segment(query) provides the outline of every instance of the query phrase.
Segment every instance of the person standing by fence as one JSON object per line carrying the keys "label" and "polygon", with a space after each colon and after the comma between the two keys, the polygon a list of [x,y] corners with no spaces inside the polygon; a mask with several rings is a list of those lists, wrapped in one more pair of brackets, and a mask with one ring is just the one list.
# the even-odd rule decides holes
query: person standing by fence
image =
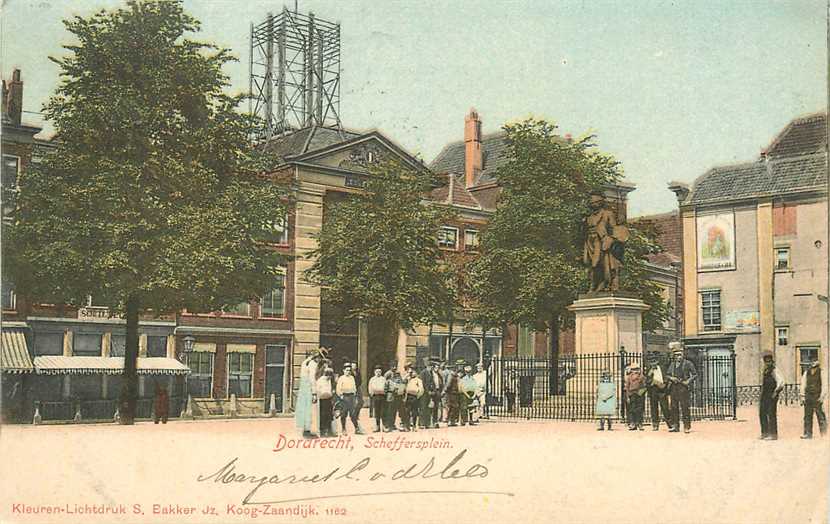
{"label": "person standing by fence", "polygon": [[639,363],[633,362],[629,367],[625,377],[625,389],[628,412],[628,424],[629,430],[643,430],[643,421],[645,397],[646,390],[645,379]]}
{"label": "person standing by fence", "polygon": [[483,363],[479,362],[476,366],[476,372],[473,376],[475,380],[477,387],[478,413],[478,418],[488,419],[489,417],[486,408],[486,397],[487,377],[487,373],[484,369]]}
{"label": "person standing by fence", "polygon": [[673,355],[673,360],[667,371],[667,375],[670,386],[670,401],[672,426],[670,432],[679,432],[681,415],[685,433],[689,433],[691,429],[690,396],[690,386],[696,377],[696,372],[692,362],[684,358],[683,348],[680,342],[671,342],[669,346]]}
{"label": "person standing by fence", "polygon": [[767,440],[777,440],[778,436],[777,419],[777,406],[779,395],[785,384],[783,377],[777,369],[774,362],[773,353],[769,351],[765,351],[763,355],[763,366],[759,414],[761,430],[761,435],[760,439]]}
{"label": "person standing by fence", "polygon": [[612,379],[610,371],[603,370],[597,387],[596,396],[595,415],[599,420],[599,425],[598,430],[603,432],[607,421],[608,431],[612,431],[612,419],[616,414],[616,386]]}
{"label": "person standing by fence", "polygon": [[827,423],[825,414],[823,408],[824,393],[819,362],[817,359],[811,365],[803,374],[800,383],[800,389],[801,401],[804,407],[804,431],[801,439],[812,439],[813,419],[813,412],[817,416],[820,434],[824,436],[827,430]]}
{"label": "person standing by fence", "polygon": [[657,354],[652,353],[648,358],[648,367],[646,375],[646,383],[649,399],[652,428],[655,432],[659,430],[660,416],[664,418],[667,426],[671,429],[671,422],[669,414],[668,399],[668,390],[665,379],[665,372],[661,364]]}

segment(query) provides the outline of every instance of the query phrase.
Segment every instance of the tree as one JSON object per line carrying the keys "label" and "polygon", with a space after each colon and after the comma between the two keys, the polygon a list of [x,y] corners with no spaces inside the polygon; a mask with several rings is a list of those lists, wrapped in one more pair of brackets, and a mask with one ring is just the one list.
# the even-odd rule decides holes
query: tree
{"label": "tree", "polygon": [[272,288],[283,258],[268,245],[275,218],[283,215],[285,188],[262,177],[264,161],[252,153],[246,139],[252,120],[236,111],[242,97],[225,95],[229,80],[222,72],[223,65],[233,59],[226,50],[187,38],[200,29],[197,21],[184,12],[179,1],[129,1],[125,8],[63,22],[78,42],[66,47],[70,55],[51,59],[61,67],[61,83],[43,111],[56,128],[57,148],[21,176],[18,209],[8,233],[8,267],[20,293],[35,301],[81,305],[90,294],[97,304],[108,305],[113,313],[125,315],[127,325],[123,388],[119,405],[122,423],[132,424],[135,413],[137,387],[138,321],[140,312],[209,311],[254,298]]}
{"label": "tree", "polygon": [[387,162],[372,169],[364,191],[336,204],[328,211],[317,239],[318,247],[307,255],[315,261],[305,274],[307,280],[325,289],[326,298],[341,307],[348,317],[380,322],[393,327],[398,334],[399,351],[405,341],[405,330],[419,324],[445,317],[454,303],[450,283],[451,271],[442,261],[442,254],[437,243],[437,232],[451,215],[445,207],[425,204],[424,199],[433,186],[433,176],[425,171],[408,169],[395,162]]}
{"label": "tree", "polygon": [[[496,175],[503,189],[496,212],[482,236],[481,256],[470,266],[470,291],[476,303],[478,320],[488,325],[515,324],[550,330],[551,357],[558,358],[558,337],[560,329],[570,326],[573,319],[566,308],[588,287],[587,273],[582,263],[584,233],[583,220],[588,213],[588,197],[591,191],[601,191],[621,178],[619,162],[595,149],[593,135],[567,141],[557,134],[555,125],[539,120],[529,120],[518,124],[505,126],[509,148],[509,161],[499,168]],[[646,279],[643,257],[657,248],[652,239],[634,230],[626,256],[626,269],[621,279],[622,288],[636,293],[653,308],[646,315],[646,327],[665,318],[667,313],[656,285]]]}

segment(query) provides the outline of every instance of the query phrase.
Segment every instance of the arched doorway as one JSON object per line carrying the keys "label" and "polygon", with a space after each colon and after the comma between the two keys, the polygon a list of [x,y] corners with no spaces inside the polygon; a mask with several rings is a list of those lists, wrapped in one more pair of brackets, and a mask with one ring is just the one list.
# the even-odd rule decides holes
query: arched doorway
{"label": "arched doorway", "polygon": [[473,366],[480,361],[480,347],[478,341],[471,337],[461,337],[454,340],[450,353],[449,363],[454,365],[457,360],[464,360],[465,364]]}

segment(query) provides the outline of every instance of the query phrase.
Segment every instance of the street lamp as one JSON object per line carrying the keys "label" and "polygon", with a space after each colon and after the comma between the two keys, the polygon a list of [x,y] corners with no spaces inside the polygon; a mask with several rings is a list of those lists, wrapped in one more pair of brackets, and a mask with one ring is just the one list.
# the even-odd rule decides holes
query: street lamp
{"label": "street lamp", "polygon": [[[185,385],[184,392],[185,404],[181,414],[181,418],[192,418],[192,408],[191,399],[189,393],[189,376],[184,376]],[[195,343],[195,337],[188,335],[183,338],[183,352],[181,355],[182,362],[189,366],[189,362],[187,357],[193,350]]]}

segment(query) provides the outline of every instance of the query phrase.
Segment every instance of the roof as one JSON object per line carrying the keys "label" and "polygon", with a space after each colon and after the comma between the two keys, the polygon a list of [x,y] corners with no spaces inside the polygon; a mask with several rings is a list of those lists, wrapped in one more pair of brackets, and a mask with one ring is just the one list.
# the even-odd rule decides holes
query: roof
{"label": "roof", "polygon": [[663,252],[648,256],[648,261],[653,264],[663,267],[669,267],[672,263],[681,261],[682,251],[682,230],[679,215],[677,211],[673,211],[665,213],[631,218],[630,221],[633,225],[640,225],[653,227],[657,236],[656,240],[663,250]]}
{"label": "roof", "polygon": [[336,129],[317,126],[313,126],[294,131],[288,134],[273,138],[264,145],[264,151],[272,153],[282,160],[289,156],[294,156],[318,150],[359,137],[361,134],[354,131]]}
{"label": "roof", "polygon": [[826,188],[827,178],[824,153],[792,157],[771,158],[754,162],[713,168],[696,180],[691,193],[686,202],[694,204],[707,203],[768,196],[779,196]]}
{"label": "roof", "polygon": [[454,175],[452,174],[447,176],[448,183],[431,191],[431,198],[435,201],[455,206],[478,209],[482,209],[482,207],[475,197],[467,190],[464,184],[464,175]]}
{"label": "roof", "polygon": [[[124,357],[74,356],[37,356],[34,360],[34,366],[38,374],[90,374],[94,373],[115,374],[122,374],[124,366]],[[138,374],[186,374],[190,372],[190,368],[174,358],[154,357],[138,357],[137,362]]]}
{"label": "roof", "polygon": [[[474,182],[473,186],[497,181],[495,174],[499,167],[508,162],[509,158],[509,146],[506,132],[502,131],[495,133],[482,135],[481,148],[483,160],[482,170]],[[429,166],[431,170],[437,173],[465,174],[465,145],[463,140],[447,144]]]}
{"label": "roof", "polygon": [[822,152],[826,149],[827,131],[826,113],[817,113],[794,119],[777,135],[765,152],[766,157],[791,157]]}
{"label": "roof", "polygon": [[12,373],[25,373],[33,371],[33,364],[28,349],[24,331],[22,329],[8,328],[4,328],[0,334],[0,368],[3,372]]}

